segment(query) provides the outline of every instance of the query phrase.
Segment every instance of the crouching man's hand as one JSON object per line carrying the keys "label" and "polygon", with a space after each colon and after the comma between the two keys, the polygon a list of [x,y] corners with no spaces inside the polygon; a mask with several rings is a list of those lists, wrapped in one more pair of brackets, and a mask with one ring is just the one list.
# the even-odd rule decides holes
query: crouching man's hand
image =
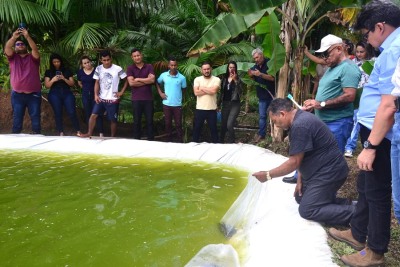
{"label": "crouching man's hand", "polygon": [[269,171],[260,171],[258,172],[252,174],[252,175],[257,178],[261,183],[265,182],[269,180],[271,180],[271,175],[270,177]]}

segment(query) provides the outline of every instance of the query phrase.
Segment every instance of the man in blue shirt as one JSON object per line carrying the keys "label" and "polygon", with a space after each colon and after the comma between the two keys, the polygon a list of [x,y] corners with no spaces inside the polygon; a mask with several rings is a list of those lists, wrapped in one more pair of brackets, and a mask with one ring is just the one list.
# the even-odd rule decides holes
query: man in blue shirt
{"label": "man in blue shirt", "polygon": [[382,51],[376,61],[368,82],[364,87],[360,102],[358,117],[360,125],[360,135],[364,147],[357,160],[358,166],[361,170],[357,180],[358,201],[355,212],[350,223],[351,229],[344,231],[340,231],[333,228],[329,229],[329,234],[334,238],[350,245],[354,248],[361,251],[354,254],[342,256],[341,260],[348,266],[381,266],[384,262],[384,255],[387,251],[390,238],[391,212],[391,186],[392,178],[391,174],[390,153],[393,121],[395,109],[394,98],[391,94],[393,87],[391,80],[397,61],[400,57],[400,8],[391,2],[380,0],[374,0],[364,6],[358,16],[354,29],[361,31],[365,39],[374,47]]}
{"label": "man in blue shirt", "polygon": [[257,48],[252,51],[252,56],[256,64],[250,69],[248,71],[249,76],[257,82],[256,88],[257,92],[257,96],[259,99],[259,130],[255,142],[259,142],[260,140],[265,138],[266,134],[267,118],[267,110],[271,101],[273,100],[275,93],[275,77],[271,75],[267,74],[268,69],[267,64],[269,60],[264,57],[263,51],[259,48]]}
{"label": "man in blue shirt", "polygon": [[[177,62],[175,58],[170,58],[168,65],[169,70],[161,74],[157,80],[156,85],[160,96],[163,100],[163,109],[165,120],[166,131],[168,135],[168,141],[172,141],[172,118],[174,118],[178,139],[178,142],[183,142],[182,117],[182,92],[187,86],[186,82],[186,78],[181,74],[177,70],[178,66]],[[160,85],[163,85],[164,90],[163,92]]]}

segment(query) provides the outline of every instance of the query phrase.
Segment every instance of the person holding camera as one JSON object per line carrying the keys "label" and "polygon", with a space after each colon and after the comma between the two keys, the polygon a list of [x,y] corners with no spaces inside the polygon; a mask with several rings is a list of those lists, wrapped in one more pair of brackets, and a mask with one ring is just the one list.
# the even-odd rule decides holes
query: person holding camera
{"label": "person holding camera", "polygon": [[[27,108],[31,120],[32,134],[41,134],[41,86],[39,70],[40,60],[40,55],[37,47],[24,25],[15,31],[14,31],[11,37],[6,43],[4,50],[4,52],[8,60],[10,68],[10,81],[12,90],[11,95],[11,100],[13,112],[13,120],[12,133],[21,133],[25,111]],[[28,52],[26,42],[28,43],[31,49],[31,53]]]}
{"label": "person holding camera", "polygon": [[62,57],[60,55],[53,53],[50,57],[50,69],[46,70],[45,75],[45,79],[44,83],[45,87],[50,89],[48,97],[50,103],[53,109],[55,117],[56,128],[60,136],[64,136],[63,121],[63,110],[64,106],[73,126],[76,131],[77,135],[80,135],[80,128],[78,119],[76,113],[76,102],[75,97],[72,92],[70,87],[74,86],[74,81],[73,77],[72,72],[65,68]]}

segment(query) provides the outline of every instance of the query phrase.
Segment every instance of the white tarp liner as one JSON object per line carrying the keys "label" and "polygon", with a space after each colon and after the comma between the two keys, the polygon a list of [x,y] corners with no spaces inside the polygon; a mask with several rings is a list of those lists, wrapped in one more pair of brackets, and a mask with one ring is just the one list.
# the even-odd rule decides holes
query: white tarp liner
{"label": "white tarp liner", "polygon": [[[263,184],[257,182],[258,191],[262,193],[254,214],[254,224],[250,225],[244,233],[240,233],[245,240],[246,246],[246,258],[242,265],[251,267],[270,266],[287,266],[322,267],[337,266],[332,260],[332,254],[327,243],[327,234],[320,224],[303,219],[298,215],[298,206],[293,197],[294,185],[284,183],[278,178]],[[129,157],[140,157],[167,158],[183,160],[199,160],[207,162],[229,164],[249,171],[249,174],[261,170],[268,170],[284,162],[286,158],[256,146],[244,144],[225,144],[191,143],[183,144],[160,142],[153,142],[128,139],[86,139],[75,137],[60,137],[17,134],[19,135],[0,135],[0,149],[25,149],[45,151],[102,154]],[[204,264],[198,266],[212,266],[231,267],[215,264]],[[235,236],[227,242],[235,242]],[[226,246],[217,246],[211,246],[226,249]],[[243,252],[238,253],[241,257]]]}

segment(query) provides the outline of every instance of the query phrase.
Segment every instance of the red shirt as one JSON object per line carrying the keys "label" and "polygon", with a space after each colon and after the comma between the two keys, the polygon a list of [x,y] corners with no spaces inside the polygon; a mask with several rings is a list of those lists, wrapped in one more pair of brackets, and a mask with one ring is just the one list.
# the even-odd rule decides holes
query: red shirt
{"label": "red shirt", "polygon": [[11,78],[10,79],[12,89],[16,92],[21,93],[29,93],[40,92],[42,87],[40,79],[39,69],[40,63],[40,59],[36,59],[30,54],[23,57],[15,53],[11,57],[7,57],[9,62]]}

